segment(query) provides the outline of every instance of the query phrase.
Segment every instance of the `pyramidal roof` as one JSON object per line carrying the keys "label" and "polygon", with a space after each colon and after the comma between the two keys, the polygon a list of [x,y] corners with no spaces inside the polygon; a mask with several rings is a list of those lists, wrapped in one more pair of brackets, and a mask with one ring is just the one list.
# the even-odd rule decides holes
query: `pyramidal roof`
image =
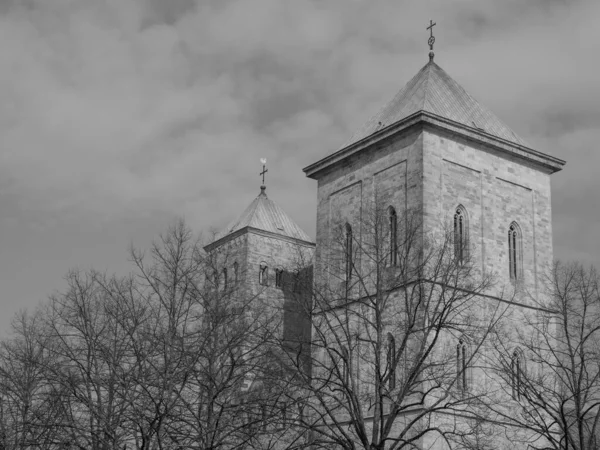
{"label": "pyramidal roof", "polygon": [[527,143],[516,134],[495,115],[480,104],[430,58],[429,62],[376,114],[361,127],[341,148],[345,148],[367,137],[376,132],[419,112],[425,112],[449,120],[521,146],[530,147]]}
{"label": "pyramidal roof", "polygon": [[228,224],[226,228],[216,235],[213,244],[227,236],[243,229],[247,227],[290,238],[307,242],[312,243],[311,239],[280,207],[274,202],[267,197],[265,187],[261,185],[261,192],[238,218]]}

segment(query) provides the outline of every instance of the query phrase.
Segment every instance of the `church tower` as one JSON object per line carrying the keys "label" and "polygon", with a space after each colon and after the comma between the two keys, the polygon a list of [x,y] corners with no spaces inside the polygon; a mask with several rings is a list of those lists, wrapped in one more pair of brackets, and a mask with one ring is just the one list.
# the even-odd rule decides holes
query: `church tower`
{"label": "church tower", "polygon": [[[526,311],[536,311],[535,302],[543,294],[542,276],[553,260],[552,240],[550,176],[564,167],[564,161],[533,149],[497,117],[473,98],[435,62],[431,51],[428,63],[339,149],[305,168],[305,175],[318,181],[315,284],[332,288],[349,281],[349,274],[344,278],[340,263],[339,236],[345,225],[349,237],[344,252],[353,240],[357,247],[368,246],[371,238],[364,228],[372,207],[389,210],[390,234],[395,242],[396,218],[411,214],[417,215],[423,233],[439,233],[453,229],[454,257],[461,261],[469,251],[469,265],[477,275],[493,274],[494,284],[477,296],[477,307],[485,310],[484,304],[501,304],[512,310],[511,329],[514,336]],[[396,373],[401,369],[395,351],[398,339],[394,332],[409,334],[401,320],[384,318],[389,329],[387,345],[375,342],[364,326],[348,326],[348,340],[333,352],[327,342],[320,343],[324,362],[328,356],[333,363],[322,362],[324,369],[343,362],[339,378],[360,386],[373,378],[372,372],[359,368],[359,364],[374,366],[361,348],[367,342],[388,360],[378,368],[379,386],[367,388],[372,392],[378,392],[382,383],[387,390],[379,410],[367,405],[362,411],[381,424],[387,423],[385,416],[393,407],[398,414],[404,394],[397,392]],[[464,395],[468,385],[479,383],[479,393],[492,388],[484,369],[469,368],[466,346],[461,338],[448,333],[440,341],[440,347],[447,346],[450,395]],[[334,315],[336,310],[355,310],[373,299],[382,290],[365,295],[356,291],[349,295],[346,287],[346,298],[331,307],[324,315]],[[345,257],[359,274],[369,262],[351,249]],[[510,387],[499,386],[507,380],[493,381],[494,389],[506,393],[510,409]],[[410,282],[383,290],[401,292],[397,297],[401,302]],[[430,441],[424,434],[420,444],[425,448],[448,448]],[[349,388],[346,395],[357,397],[357,404],[374,404],[371,399],[362,401]],[[396,253],[395,244],[389,246],[393,266]],[[421,324],[410,322],[426,331],[427,318]],[[363,314],[361,321],[372,323],[371,318]],[[437,284],[419,279],[415,284]],[[447,395],[448,389],[440,389],[440,396]],[[402,400],[387,402],[392,397]],[[393,374],[387,367],[396,367]],[[357,374],[348,379],[348,372]]]}
{"label": "church tower", "polygon": [[550,175],[560,170],[566,162],[533,149],[490,111],[481,105],[441,68],[430,53],[430,61],[376,114],[359,129],[340,149],[305,168],[306,175],[318,181],[317,237],[316,266],[325,264],[334,217],[342,217],[350,223],[359,221],[363,206],[377,195],[378,201],[393,206],[399,215],[408,210],[420,210],[425,228],[431,230],[460,213],[464,218],[465,230],[479,266],[483,272],[494,271],[500,278],[498,285],[516,285],[537,295],[542,271],[553,260],[552,245]]}
{"label": "church tower", "polygon": [[246,309],[260,315],[269,321],[268,325],[276,330],[276,339],[293,347],[310,341],[310,324],[306,311],[302,306],[310,291],[303,288],[312,281],[312,265],[315,245],[307,234],[273,201],[267,195],[264,183],[258,195],[238,218],[229,223],[205,248],[206,253],[214,256],[215,276],[218,285],[229,285],[240,302],[245,303]]}

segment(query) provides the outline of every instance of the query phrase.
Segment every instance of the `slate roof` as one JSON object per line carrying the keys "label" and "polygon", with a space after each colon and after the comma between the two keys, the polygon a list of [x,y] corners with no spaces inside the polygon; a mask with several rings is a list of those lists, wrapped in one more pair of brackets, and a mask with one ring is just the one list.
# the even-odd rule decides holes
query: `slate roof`
{"label": "slate roof", "polygon": [[414,114],[422,111],[430,113],[505,140],[522,146],[529,147],[527,143],[518,136],[514,132],[489,110],[481,105],[431,59],[383,108],[362,126],[341,148],[345,148],[369,136],[374,133]]}
{"label": "slate roof", "polygon": [[238,218],[233,221],[223,230],[217,234],[213,243],[229,235],[246,227],[249,227],[287,237],[312,243],[311,239],[281,208],[274,202],[267,197],[265,188],[261,186],[261,192]]}

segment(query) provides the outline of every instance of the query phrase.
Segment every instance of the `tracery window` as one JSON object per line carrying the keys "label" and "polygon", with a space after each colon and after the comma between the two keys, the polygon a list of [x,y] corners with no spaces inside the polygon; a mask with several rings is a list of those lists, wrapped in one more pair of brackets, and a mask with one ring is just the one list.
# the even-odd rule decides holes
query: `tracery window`
{"label": "tracery window", "polygon": [[461,338],[458,343],[456,347],[457,385],[459,392],[464,393],[469,390],[468,365],[468,360],[469,358],[467,344],[465,340]]}
{"label": "tracery window", "polygon": [[389,380],[388,385],[390,390],[396,389],[396,349],[395,340],[392,334],[388,332],[387,337],[387,364],[389,368]]}
{"label": "tracery window", "polygon": [[353,264],[353,238],[352,227],[346,222],[345,229],[345,274],[346,282],[350,282],[352,276]]}
{"label": "tracery window", "polygon": [[510,279],[513,283],[519,281],[521,277],[521,273],[522,269],[521,264],[521,235],[519,227],[514,221],[510,226],[508,232],[508,246],[509,268]]}
{"label": "tracery window", "polygon": [[265,286],[269,285],[268,284],[268,267],[266,263],[261,261],[259,269],[259,284]]}
{"label": "tracery window", "polygon": [[397,214],[395,209],[391,205],[388,209],[389,233],[390,246],[389,251],[389,260],[390,266],[396,266],[398,261],[397,262],[398,231]]}
{"label": "tracery window", "polygon": [[456,210],[454,216],[454,254],[455,258],[459,264],[463,264],[467,260],[468,240],[468,223],[466,211],[461,205]]}

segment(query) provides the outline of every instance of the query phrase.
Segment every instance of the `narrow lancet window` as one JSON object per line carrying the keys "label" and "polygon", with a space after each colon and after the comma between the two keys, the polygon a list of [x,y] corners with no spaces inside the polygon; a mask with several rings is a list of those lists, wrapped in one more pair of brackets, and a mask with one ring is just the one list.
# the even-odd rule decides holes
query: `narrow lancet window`
{"label": "narrow lancet window", "polygon": [[349,376],[350,378],[349,367],[349,353],[347,347],[342,346],[341,351],[341,372],[340,374],[342,378],[342,383],[346,386],[348,386],[350,381]]}
{"label": "narrow lancet window", "polygon": [[269,285],[268,284],[268,266],[263,261],[260,265],[259,270],[259,284],[265,286]]}
{"label": "narrow lancet window", "polygon": [[511,378],[512,398],[516,400],[520,400],[521,396],[522,389],[523,363],[523,359],[520,351],[516,349],[513,353],[511,360]]}
{"label": "narrow lancet window", "polygon": [[275,283],[276,287],[281,288],[283,287],[283,269],[279,268],[278,267],[275,271]]}
{"label": "narrow lancet window", "polygon": [[509,228],[508,233],[508,245],[509,267],[510,280],[513,282],[517,282],[520,278],[521,266],[520,268],[521,263],[520,259],[521,253],[521,237],[519,228],[516,223],[512,223]]}
{"label": "narrow lancet window", "polygon": [[236,285],[238,282],[238,264],[236,260],[233,264],[233,268],[234,282]]}
{"label": "narrow lancet window", "polygon": [[351,226],[347,223],[345,227],[345,274],[346,282],[350,282],[352,276],[353,264],[353,234]]}
{"label": "narrow lancet window", "polygon": [[398,232],[397,214],[395,209],[390,206],[388,210],[389,230],[390,247],[389,250],[389,262],[391,266],[396,266],[398,257],[397,253],[398,239]]}
{"label": "narrow lancet window", "polygon": [[466,342],[462,339],[460,339],[457,345],[456,350],[457,378],[457,385],[459,392],[463,393],[468,391],[469,387],[468,382],[468,360],[467,347]]}
{"label": "narrow lancet window", "polygon": [[388,373],[389,371],[389,389],[391,390],[395,389],[396,385],[396,349],[395,340],[392,334],[388,332],[387,337],[387,363],[389,368]]}
{"label": "narrow lancet window", "polygon": [[466,212],[462,206],[459,206],[456,210],[454,216],[454,254],[455,258],[459,264],[463,264],[466,261],[468,244],[467,245],[468,239],[467,238],[468,234],[467,219]]}
{"label": "narrow lancet window", "polygon": [[227,291],[228,287],[228,275],[227,268],[223,268],[222,274],[223,280],[223,290],[226,291]]}

